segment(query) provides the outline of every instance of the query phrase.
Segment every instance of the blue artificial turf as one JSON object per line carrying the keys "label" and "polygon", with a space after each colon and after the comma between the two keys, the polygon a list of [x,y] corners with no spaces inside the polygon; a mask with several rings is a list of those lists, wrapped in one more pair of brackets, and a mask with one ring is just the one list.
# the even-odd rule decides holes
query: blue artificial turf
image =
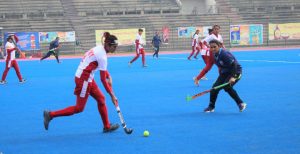
{"label": "blue artificial turf", "polygon": [[[102,133],[102,122],[100,118],[95,100],[91,97],[82,113],[68,117],[57,118],[51,121],[49,131],[44,130],[42,113],[44,109],[57,110],[75,104],[75,97],[73,91],[75,86],[74,75],[80,59],[64,59],[61,64],[57,64],[55,60],[46,60],[42,62],[34,61],[18,61],[22,74],[28,81],[24,84],[19,84],[13,68],[7,77],[8,85],[0,85],[0,154],[29,153],[128,153],[232,153],[245,154],[262,153],[266,154],[279,153],[300,153],[300,95],[299,91],[300,85],[300,49],[283,50],[264,51],[254,52],[233,52],[243,67],[243,77],[235,87],[241,98],[249,105],[244,113],[240,113],[235,103],[225,92],[221,91],[217,100],[215,112],[210,114],[203,113],[203,109],[208,105],[209,93],[190,102],[185,101],[186,94],[191,95],[209,89],[217,77],[218,73],[216,66],[207,74],[209,80],[200,82],[200,87],[194,87],[192,78],[204,67],[203,59],[187,61],[187,54],[167,55],[162,55],[157,59],[147,56],[148,68],[142,68],[141,59],[139,59],[129,68],[126,63],[133,57],[109,57],[109,71],[113,78],[113,88],[119,100],[120,107],[128,127],[134,128],[133,134],[127,136],[121,128],[115,132],[107,134]],[[116,111],[102,85],[97,71],[95,78],[106,97],[110,121],[120,123]],[[147,138],[142,136],[145,129],[151,133]],[[1,61],[0,72],[4,70],[5,63]]]}

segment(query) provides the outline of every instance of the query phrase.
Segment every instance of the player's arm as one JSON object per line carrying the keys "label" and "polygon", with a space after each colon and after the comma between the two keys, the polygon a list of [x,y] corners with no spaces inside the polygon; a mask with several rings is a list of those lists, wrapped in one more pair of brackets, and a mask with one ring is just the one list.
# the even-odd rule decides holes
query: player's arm
{"label": "player's arm", "polygon": [[209,49],[210,45],[209,47],[209,40],[210,42],[209,37],[208,35],[206,38],[201,41],[203,45],[207,46]]}
{"label": "player's arm", "polygon": [[17,50],[16,46],[15,48],[8,48],[6,49],[7,53],[11,53],[12,51]]}
{"label": "player's arm", "polygon": [[138,54],[140,52],[138,50],[140,42],[139,43],[139,39],[136,39],[135,42],[136,53]]}
{"label": "player's arm", "polygon": [[15,44],[15,48],[10,49],[12,50],[7,50],[7,52],[13,52],[11,51],[15,50],[19,53],[21,54],[21,50],[18,48],[17,43],[19,42],[19,38],[15,35],[13,35],[11,36],[13,40],[12,39],[14,46]]}
{"label": "player's arm", "polygon": [[235,83],[236,79],[237,81],[238,75],[237,73],[238,69],[238,64],[237,62],[231,53],[230,53],[226,54],[226,56],[223,56],[223,60],[221,60],[228,64],[230,67],[230,76],[229,83],[231,84]]}
{"label": "player's arm", "polygon": [[214,59],[213,61],[210,55],[209,58],[209,59],[206,66],[204,67],[200,73],[196,78],[198,80],[199,80],[203,77],[204,77],[207,72],[211,69],[214,63]]}
{"label": "player's arm", "polygon": [[15,42],[16,43],[20,42],[19,41],[19,39],[16,35],[12,35],[13,39]]}
{"label": "player's arm", "polygon": [[57,51],[60,47],[61,49],[61,44],[59,42],[58,45],[56,48]]}
{"label": "player's arm", "polygon": [[106,79],[109,85],[112,87],[112,78],[109,73],[110,72],[106,71]]}
{"label": "player's arm", "polygon": [[199,46],[202,51],[203,48],[203,44],[200,40],[199,42]]}
{"label": "player's arm", "polygon": [[222,36],[220,34],[220,39],[221,47],[225,50],[226,50],[225,46],[223,42]]}
{"label": "player's arm", "polygon": [[107,70],[103,71],[105,70],[100,70],[100,78],[103,85],[108,94],[110,95],[113,103],[115,104],[117,100],[116,96],[114,95],[114,91],[113,93],[111,82],[109,85],[109,81],[106,79],[111,79],[111,78]]}
{"label": "player's arm", "polygon": [[53,49],[53,50],[57,51],[60,47],[61,49],[61,45],[58,41],[57,43],[57,47]]}
{"label": "player's arm", "polygon": [[231,84],[236,83],[234,82],[238,79],[237,68],[238,70],[237,62],[234,60],[232,60],[231,65],[231,78],[229,80],[230,85]]}
{"label": "player's arm", "polygon": [[203,44],[209,48],[210,48],[209,43],[212,39],[213,41],[213,39],[212,35],[209,35],[205,37],[202,41]]}
{"label": "player's arm", "polygon": [[100,70],[100,78],[103,85],[107,92],[108,93],[111,95],[113,93],[112,88],[108,81],[106,80],[110,78],[108,75],[109,73],[106,71]]}

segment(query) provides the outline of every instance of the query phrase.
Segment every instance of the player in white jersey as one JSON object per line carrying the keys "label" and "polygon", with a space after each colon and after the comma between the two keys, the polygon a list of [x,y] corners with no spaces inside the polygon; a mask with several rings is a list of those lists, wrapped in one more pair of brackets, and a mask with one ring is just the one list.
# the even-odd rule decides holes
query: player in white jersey
{"label": "player in white jersey", "polygon": [[15,53],[16,51],[20,53],[21,53],[20,49],[14,44],[18,42],[18,37],[15,35],[10,35],[7,39],[6,46],[5,44],[6,54],[6,66],[1,79],[0,84],[5,84],[8,82],[5,80],[10,68],[13,67],[15,70],[20,83],[24,83],[26,80],[22,78],[18,64],[15,57]]}
{"label": "player in white jersey", "polygon": [[199,32],[201,31],[197,30],[196,31],[193,36],[192,41],[192,51],[188,57],[188,60],[192,60],[190,58],[193,56],[195,51],[197,51],[194,57],[196,59],[197,59],[197,55],[198,55],[200,51],[199,40],[198,42],[199,36]]}
{"label": "player in white jersey", "polygon": [[221,35],[219,34],[220,30],[220,26],[218,25],[214,25],[213,27],[213,31],[211,35],[207,36],[206,38],[202,40],[202,43],[208,47],[209,47],[209,42],[213,40],[217,40],[221,43],[222,47],[223,48],[224,48],[223,41],[223,39]]}
{"label": "player in white jersey", "polygon": [[76,105],[68,107],[64,109],[56,111],[44,111],[44,125],[46,130],[48,130],[49,123],[53,118],[63,116],[67,116],[82,112],[83,111],[90,94],[97,102],[98,106],[98,110],[100,114],[104,126],[103,131],[104,133],[113,131],[119,128],[119,124],[110,124],[109,120],[104,96],[97,85],[94,79],[94,73],[100,69],[100,73],[101,81],[107,92],[111,97],[113,103],[115,104],[117,103],[117,99],[112,89],[112,79],[107,70],[107,53],[111,52],[115,52],[116,48],[117,48],[118,44],[116,36],[111,35],[107,32],[105,37],[104,46],[100,45],[95,47],[91,49],[86,53],[81,61],[75,74],[75,80],[76,86],[74,92],[76,96]]}
{"label": "player in white jersey", "polygon": [[202,79],[208,79],[205,76],[207,72],[211,69],[214,63],[214,55],[210,49],[209,44],[210,41],[214,40],[218,40],[220,42],[220,46],[225,49],[223,44],[223,40],[221,35],[219,34],[220,28],[220,26],[218,25],[214,25],[213,28],[212,34],[208,36],[204,39],[202,41],[202,46],[206,46],[209,49],[206,55],[205,61],[206,65],[197,76],[193,78],[194,80],[195,85],[198,86],[199,84],[199,80]]}
{"label": "player in white jersey", "polygon": [[[201,53],[202,59],[203,59],[205,64],[207,64],[207,59],[209,55],[209,47],[203,44],[202,41],[203,40],[199,41],[199,43],[201,47]],[[211,35],[213,30],[214,29],[208,29],[208,34]],[[204,39],[207,37],[208,37],[207,35]]]}
{"label": "player in white jersey", "polygon": [[142,55],[142,61],[143,67],[147,67],[145,60],[145,53],[144,48],[143,46],[145,45],[145,41],[142,38],[143,29],[139,29],[138,32],[135,42],[136,55],[128,64],[130,67],[132,63],[139,58],[140,54]]}

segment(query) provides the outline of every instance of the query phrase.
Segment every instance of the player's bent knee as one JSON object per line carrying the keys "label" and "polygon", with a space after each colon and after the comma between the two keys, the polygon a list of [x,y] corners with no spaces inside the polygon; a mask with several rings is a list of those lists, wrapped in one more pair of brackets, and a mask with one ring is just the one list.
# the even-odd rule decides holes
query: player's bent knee
{"label": "player's bent knee", "polygon": [[105,102],[105,98],[97,100],[98,105],[101,106],[106,105]]}
{"label": "player's bent knee", "polygon": [[232,91],[232,87],[230,86],[226,87],[223,89],[227,92],[228,92]]}
{"label": "player's bent knee", "polygon": [[75,109],[75,113],[79,113],[83,111],[84,109],[84,107],[80,106],[75,106],[74,111]]}
{"label": "player's bent knee", "polygon": [[97,103],[100,105],[105,105],[105,99],[104,98],[102,99],[96,99]]}
{"label": "player's bent knee", "polygon": [[209,92],[212,94],[217,93],[217,90],[213,89]]}

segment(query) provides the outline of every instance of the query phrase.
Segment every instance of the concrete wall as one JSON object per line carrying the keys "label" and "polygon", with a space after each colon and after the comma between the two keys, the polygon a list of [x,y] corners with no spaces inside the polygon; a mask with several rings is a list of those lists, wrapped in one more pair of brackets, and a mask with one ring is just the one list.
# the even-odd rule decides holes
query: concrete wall
{"label": "concrete wall", "polygon": [[182,14],[207,14],[209,11],[211,6],[214,5],[215,5],[215,0],[181,0],[182,6]]}

